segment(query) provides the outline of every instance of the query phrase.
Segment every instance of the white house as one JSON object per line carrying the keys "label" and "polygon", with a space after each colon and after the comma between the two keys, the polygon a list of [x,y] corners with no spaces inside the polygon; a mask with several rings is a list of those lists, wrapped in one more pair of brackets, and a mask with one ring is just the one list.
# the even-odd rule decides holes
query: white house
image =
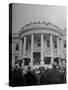
{"label": "white house", "polygon": [[28,64],[26,65],[25,63],[24,66],[29,66],[29,65],[34,68],[42,66],[47,67],[51,67],[54,60],[55,61],[58,63],[60,62],[60,59],[66,59],[66,29],[64,30],[62,30],[57,26],[53,24],[44,22],[36,22],[28,24],[27,24],[23,27],[21,29],[18,33],[12,33],[12,67],[14,67],[14,63],[18,60],[18,58],[22,59],[23,57],[27,57],[31,59],[27,61],[27,60],[23,61]]}

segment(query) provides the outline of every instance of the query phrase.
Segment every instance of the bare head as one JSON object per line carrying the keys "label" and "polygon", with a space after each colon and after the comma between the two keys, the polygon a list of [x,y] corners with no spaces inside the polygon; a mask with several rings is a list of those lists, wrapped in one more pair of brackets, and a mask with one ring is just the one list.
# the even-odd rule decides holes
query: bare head
{"label": "bare head", "polygon": [[53,69],[56,69],[57,64],[58,63],[54,62],[52,64]]}

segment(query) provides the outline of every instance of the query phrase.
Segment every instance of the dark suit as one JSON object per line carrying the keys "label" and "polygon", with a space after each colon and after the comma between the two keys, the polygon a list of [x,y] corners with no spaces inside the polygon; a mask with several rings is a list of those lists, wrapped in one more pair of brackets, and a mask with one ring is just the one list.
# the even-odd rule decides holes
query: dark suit
{"label": "dark suit", "polygon": [[48,71],[42,75],[41,80],[41,84],[57,84],[62,83],[63,73],[60,72],[56,70],[52,69]]}
{"label": "dark suit", "polygon": [[28,73],[24,75],[27,87],[29,85],[36,85],[37,83],[35,75],[30,72],[28,72]]}
{"label": "dark suit", "polygon": [[24,78],[21,72],[20,71],[17,71],[13,72],[13,82],[12,80],[13,86],[24,86]]}

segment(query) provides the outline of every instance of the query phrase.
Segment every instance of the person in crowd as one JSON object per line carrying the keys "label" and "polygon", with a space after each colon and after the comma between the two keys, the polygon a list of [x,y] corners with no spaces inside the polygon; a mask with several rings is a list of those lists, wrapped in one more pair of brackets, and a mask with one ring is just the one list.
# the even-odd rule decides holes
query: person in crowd
{"label": "person in crowd", "polygon": [[27,86],[32,85],[36,85],[37,83],[36,78],[34,74],[33,72],[32,74],[30,67],[28,67],[28,70],[26,74],[24,75],[26,84]]}
{"label": "person in crowd", "polygon": [[61,70],[64,74],[64,83],[66,83],[66,64],[65,60],[62,60],[61,65]]}
{"label": "person in crowd", "polygon": [[18,64],[17,65],[16,63],[15,68],[13,72],[13,81],[12,82],[13,86],[23,86],[24,84],[24,78],[22,74],[21,70]]}
{"label": "person in crowd", "polygon": [[61,63],[61,71],[64,72],[66,68],[66,65],[65,60],[62,60]]}
{"label": "person in crowd", "polygon": [[43,81],[44,77],[48,71],[50,69],[46,69],[42,74],[40,78],[40,84],[47,84],[43,82],[45,81],[44,80]]}
{"label": "person in crowd", "polygon": [[56,69],[56,64],[55,61],[52,65],[53,68],[47,71],[41,78],[41,84],[59,84],[63,82],[63,77],[64,79],[63,75],[64,74]]}

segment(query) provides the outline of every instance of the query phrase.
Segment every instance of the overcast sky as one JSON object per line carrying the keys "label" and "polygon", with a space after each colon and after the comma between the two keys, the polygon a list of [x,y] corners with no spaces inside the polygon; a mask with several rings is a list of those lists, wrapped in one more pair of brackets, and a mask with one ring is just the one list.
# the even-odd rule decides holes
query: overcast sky
{"label": "overcast sky", "polygon": [[15,33],[21,29],[25,24],[29,24],[31,22],[37,21],[35,22],[41,21],[50,22],[58,26],[62,29],[64,29],[66,26],[66,7],[64,6],[56,6],[52,5],[54,6],[50,5],[35,5],[31,4],[33,5],[29,4],[30,5],[26,4],[13,4],[13,17],[12,15],[13,20],[12,18],[13,22],[12,21],[13,25],[12,23],[13,27],[12,25],[13,30],[14,34]]}

